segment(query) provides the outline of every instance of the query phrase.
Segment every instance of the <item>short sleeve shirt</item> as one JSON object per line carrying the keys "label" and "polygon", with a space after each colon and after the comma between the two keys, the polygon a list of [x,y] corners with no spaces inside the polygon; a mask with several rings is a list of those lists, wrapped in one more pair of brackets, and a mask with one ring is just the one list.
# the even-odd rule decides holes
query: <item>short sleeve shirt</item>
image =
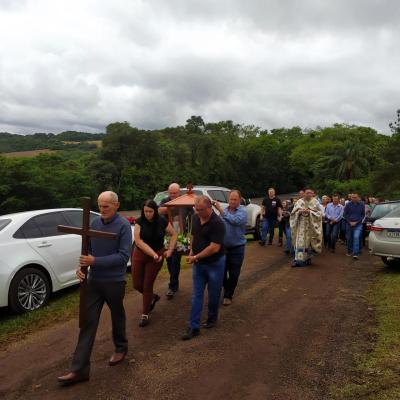
{"label": "short sleeve shirt", "polygon": [[220,250],[216,253],[206,258],[203,258],[198,262],[203,263],[213,262],[217,260],[224,254],[224,250],[223,246],[225,234],[225,225],[219,216],[214,212],[212,212],[210,219],[202,225],[198,215],[194,214],[192,218],[192,234],[193,238],[192,249],[193,254],[195,255],[202,251],[212,243],[220,244],[221,246]]}
{"label": "short sleeve shirt", "polygon": [[140,225],[140,238],[155,251],[161,250],[164,246],[164,241],[165,231],[168,225],[168,221],[160,215],[157,221],[149,221],[145,218],[140,217],[136,220],[136,224]]}
{"label": "short sleeve shirt", "polygon": [[[164,204],[172,200],[169,196],[165,198],[161,201],[159,206],[161,207],[165,205]],[[179,211],[177,207],[173,207],[171,208],[172,216],[175,217],[178,215]]]}
{"label": "short sleeve shirt", "polygon": [[265,210],[265,216],[267,219],[276,220],[278,216],[278,208],[282,208],[281,200],[277,197],[272,198],[272,199],[268,196],[263,199],[262,205],[264,206]]}

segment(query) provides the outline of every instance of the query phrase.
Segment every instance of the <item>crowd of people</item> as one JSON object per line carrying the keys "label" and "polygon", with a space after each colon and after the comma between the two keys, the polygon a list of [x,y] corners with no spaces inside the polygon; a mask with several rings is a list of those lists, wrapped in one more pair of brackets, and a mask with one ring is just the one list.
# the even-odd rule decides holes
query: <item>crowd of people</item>
{"label": "crowd of people", "polygon": [[366,218],[370,216],[375,205],[379,203],[379,199],[365,196],[363,201],[358,193],[351,193],[345,198],[336,193],[331,196],[323,195],[320,199],[316,192],[309,188],[300,190],[297,197],[282,201],[276,196],[274,188],[268,188],[267,196],[263,199],[261,215],[262,225],[260,245],[265,247],[268,237],[268,246],[273,244],[275,226],[279,228],[278,246],[283,246],[283,235],[286,239],[285,254],[294,254],[293,266],[303,266],[311,263],[311,258],[314,253],[320,253],[324,247],[331,252],[335,253],[338,240],[347,247],[346,255],[357,261],[362,248],[365,244],[365,239],[367,235]]}
{"label": "crowd of people", "polygon": [[[118,213],[120,204],[116,193],[109,191],[101,193],[98,198],[98,206],[101,215],[92,222],[92,228],[116,234],[116,241],[94,236],[90,238],[90,254],[81,256],[76,274],[79,280],[87,284],[87,293],[84,305],[87,317],[80,327],[78,342],[72,360],[69,372],[58,377],[58,382],[64,386],[88,380],[90,375],[90,358],[102,309],[106,302],[111,312],[112,334],[115,350],[109,361],[109,366],[115,366],[125,359],[128,349],[125,311],[123,301],[125,293],[125,274],[129,257],[132,262],[132,271],[133,288],[142,295],[142,313],[139,319],[139,327],[143,328],[149,325],[151,314],[161,296],[154,292],[154,284],[165,258],[170,276],[166,297],[171,301],[179,289],[179,280],[182,253],[178,251],[177,240],[179,234],[190,235],[192,241],[185,261],[192,265],[192,301],[187,329],[182,336],[182,340],[189,340],[200,334],[200,328],[211,329],[217,324],[220,305],[231,306],[238,283],[245,253],[247,213],[241,202],[242,197],[239,190],[231,190],[227,208],[203,195],[195,197],[194,206],[186,209],[184,217],[192,222],[188,225],[178,224],[176,220],[183,217],[173,208],[169,208],[167,203],[182,195],[178,183],[172,183],[168,189],[168,196],[159,206],[151,199],[144,203],[134,228],[134,247],[130,223]],[[285,254],[294,256],[293,266],[301,267],[310,264],[313,253],[320,253],[324,247],[334,253],[338,239],[347,245],[347,255],[358,258],[362,244],[363,221],[377,202],[374,198],[363,202],[357,193],[350,194],[346,200],[336,195],[319,197],[311,188],[300,190],[298,197],[281,201],[276,195],[274,188],[268,188],[267,196],[263,199],[261,213],[262,227],[260,245],[273,245],[276,226],[278,229],[278,245],[283,247],[283,237],[285,237]],[[208,292],[208,303],[207,318],[202,324],[201,317],[206,287]],[[83,271],[83,267],[89,267],[88,276]]]}

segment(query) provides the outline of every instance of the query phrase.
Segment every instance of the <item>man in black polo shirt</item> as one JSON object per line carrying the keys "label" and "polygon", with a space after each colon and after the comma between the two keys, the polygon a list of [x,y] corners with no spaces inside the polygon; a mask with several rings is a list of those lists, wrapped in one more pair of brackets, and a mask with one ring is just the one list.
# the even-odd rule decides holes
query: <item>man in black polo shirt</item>
{"label": "man in black polo shirt", "polygon": [[192,237],[190,254],[187,258],[187,263],[193,263],[193,285],[192,306],[190,316],[190,323],[186,332],[182,337],[183,340],[188,340],[200,334],[200,321],[203,304],[205,287],[208,285],[208,317],[206,323],[202,325],[205,328],[211,328],[215,325],[218,318],[218,313],[221,289],[223,284],[225,264],[225,258],[223,245],[225,233],[225,227],[223,222],[217,214],[213,212],[211,201],[207,196],[198,196],[195,201],[195,209],[196,213],[192,219]]}
{"label": "man in black polo shirt", "polygon": [[278,220],[280,222],[282,218],[282,206],[281,201],[275,194],[275,188],[268,188],[268,196],[263,199],[261,212],[262,226],[261,241],[258,243],[264,247],[266,242],[267,233],[269,233],[269,240],[268,244],[271,245],[273,241],[275,224]]}

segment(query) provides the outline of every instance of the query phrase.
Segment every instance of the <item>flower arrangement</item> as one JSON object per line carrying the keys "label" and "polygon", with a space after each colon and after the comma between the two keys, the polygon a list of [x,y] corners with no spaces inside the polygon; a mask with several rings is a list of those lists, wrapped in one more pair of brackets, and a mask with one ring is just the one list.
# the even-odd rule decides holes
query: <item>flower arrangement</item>
{"label": "flower arrangement", "polygon": [[[178,233],[177,238],[176,246],[175,249],[179,252],[184,254],[188,254],[190,250],[191,230],[191,215],[187,215],[184,222],[183,232]],[[164,246],[167,250],[169,247],[170,236],[165,236],[164,241]],[[179,231],[179,227],[174,224],[174,228]]]}
{"label": "flower arrangement", "polygon": [[[176,249],[178,252],[183,253],[185,254],[189,252],[190,248],[190,234],[188,233],[179,233],[177,236]],[[164,246],[167,250],[169,247],[170,236],[165,236],[164,241]]]}

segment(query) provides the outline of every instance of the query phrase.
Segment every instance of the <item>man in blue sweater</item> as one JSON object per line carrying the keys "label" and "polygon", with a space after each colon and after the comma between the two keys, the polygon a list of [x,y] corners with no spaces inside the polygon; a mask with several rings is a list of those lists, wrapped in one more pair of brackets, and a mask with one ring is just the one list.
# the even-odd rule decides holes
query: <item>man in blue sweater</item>
{"label": "man in blue sweater", "polygon": [[354,261],[358,259],[360,251],[360,237],[362,230],[362,222],[364,218],[365,214],[365,208],[364,203],[360,200],[360,196],[356,193],[354,193],[350,195],[352,200],[346,203],[343,214],[343,218],[347,223],[346,237],[347,243],[347,256],[353,256]]}
{"label": "man in blue sweater", "polygon": [[86,278],[80,266],[90,266],[88,276],[88,292],[86,305],[87,309],[87,319],[85,325],[81,327],[77,346],[73,356],[70,372],[58,378],[59,383],[63,385],[69,385],[88,380],[90,369],[90,358],[103,305],[107,303],[111,311],[112,325],[112,333],[115,350],[109,361],[109,365],[113,366],[124,360],[128,347],[126,335],[126,321],[123,300],[125,292],[125,277],[127,265],[131,253],[132,239],[131,227],[127,219],[120,216],[117,212],[120,204],[116,193],[109,191],[100,194],[98,198],[98,205],[101,216],[96,218],[91,225],[92,229],[118,234],[115,240],[99,238],[90,238],[90,252],[88,256],[81,255],[79,261],[80,265],[76,274],[81,282]]}

